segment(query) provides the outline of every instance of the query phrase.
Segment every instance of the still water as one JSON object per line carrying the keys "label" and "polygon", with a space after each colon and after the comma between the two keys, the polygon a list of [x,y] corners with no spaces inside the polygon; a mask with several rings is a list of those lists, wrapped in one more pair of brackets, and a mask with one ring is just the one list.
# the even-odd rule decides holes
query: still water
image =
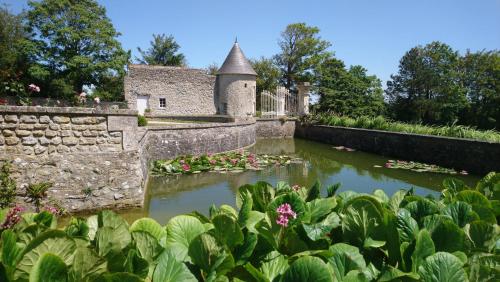
{"label": "still water", "polygon": [[[383,166],[389,158],[378,155],[355,151],[355,152],[338,151],[330,145],[299,139],[265,139],[257,142],[250,150],[258,154],[285,154],[303,159],[302,163],[279,167],[270,167],[260,171],[249,171],[238,173],[224,173],[209,172],[192,175],[187,175],[156,177],[149,177],[144,210],[126,211],[124,216],[130,221],[143,216],[148,216],[153,218],[161,224],[165,224],[173,216],[195,210],[207,214],[211,205],[229,204],[235,206],[235,194],[239,186],[260,181],[266,181],[274,185],[280,181],[286,181],[291,184],[297,184],[309,187],[318,179],[322,183],[324,194],[327,186],[338,182],[342,184],[339,192],[347,190],[370,193],[375,189],[383,189],[389,196],[400,189],[414,188],[416,193],[424,196],[428,194],[439,195],[440,186],[443,180],[450,175],[423,172],[421,173],[397,169],[377,168],[373,165]],[[455,176],[470,185],[475,184],[479,177],[459,175]]]}

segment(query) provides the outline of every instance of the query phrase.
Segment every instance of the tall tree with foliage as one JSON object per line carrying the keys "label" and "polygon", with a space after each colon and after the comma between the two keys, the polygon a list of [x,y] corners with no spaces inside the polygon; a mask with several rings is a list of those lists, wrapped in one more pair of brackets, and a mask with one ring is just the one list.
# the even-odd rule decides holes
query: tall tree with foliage
{"label": "tall tree with foliage", "polygon": [[466,95],[470,105],[462,118],[462,123],[488,129],[493,128],[500,129],[500,51],[497,50],[493,51],[485,51],[473,52],[467,51],[465,55],[461,58],[461,70],[462,75],[461,82],[466,90]]}
{"label": "tall tree with foliage", "polygon": [[275,65],[273,59],[262,57],[258,59],[254,59],[250,60],[253,68],[257,74],[256,83],[256,105],[258,109],[260,109],[261,95],[261,91],[275,91],[279,84],[279,80],[281,75],[280,69]]}
{"label": "tall tree with foliage", "polygon": [[438,123],[443,124],[452,123],[458,120],[461,113],[467,106],[467,101],[464,87],[459,83],[460,77],[460,58],[458,52],[453,50],[450,46],[440,42],[433,42],[423,47],[419,46],[413,48],[404,55],[400,61],[398,74],[390,76],[392,80],[387,82],[387,93],[393,115],[396,119],[407,121],[415,121],[427,123]]}
{"label": "tall tree with foliage", "polygon": [[320,39],[318,27],[308,26],[304,23],[294,23],[287,26],[285,30],[281,33],[281,37],[278,42],[281,52],[274,57],[276,63],[282,72],[282,76],[281,80],[284,86],[289,89],[293,89],[298,81],[310,81],[313,76],[313,71],[324,58],[331,54],[327,50],[331,45],[328,41]]}
{"label": "tall tree with foliage", "polygon": [[177,43],[172,35],[168,36],[164,34],[158,35],[153,34],[153,41],[150,41],[151,47],[144,51],[139,47],[137,48],[142,57],[143,58],[137,58],[138,61],[143,64],[153,65],[172,66],[181,66],[185,65],[185,56],[181,53],[179,53],[180,45]]}
{"label": "tall tree with foliage", "polygon": [[281,73],[279,68],[275,65],[272,59],[262,57],[258,59],[249,60],[257,74],[256,83],[257,94],[265,90],[274,91],[278,85]]}
{"label": "tall tree with foliage", "polygon": [[6,6],[0,6],[0,90],[0,94],[12,94],[14,95],[24,91],[27,84],[25,76],[29,65],[28,48],[27,43],[30,37],[23,20],[24,15],[20,14],[16,15],[10,12]]}
{"label": "tall tree with foliage", "polygon": [[366,74],[367,70],[360,66],[351,66],[348,70],[342,61],[334,57],[330,57],[324,61],[317,69],[317,87],[320,98],[318,106],[318,110],[325,112],[333,112],[340,115],[345,115],[353,117],[362,116],[374,116],[383,114],[385,107],[381,82],[375,75],[370,76]]}
{"label": "tall tree with foliage", "polygon": [[[125,72],[125,66],[129,59],[129,53],[125,52],[117,38],[120,34],[116,31],[106,13],[105,8],[93,0],[44,0],[40,1],[29,1],[28,24],[35,36],[36,52],[32,55],[38,63],[30,69],[33,76],[44,81],[48,87],[41,87],[50,91],[62,91],[67,97],[83,90],[84,86],[103,86],[105,80],[111,76],[121,80]],[[114,89],[106,89],[112,92]]]}

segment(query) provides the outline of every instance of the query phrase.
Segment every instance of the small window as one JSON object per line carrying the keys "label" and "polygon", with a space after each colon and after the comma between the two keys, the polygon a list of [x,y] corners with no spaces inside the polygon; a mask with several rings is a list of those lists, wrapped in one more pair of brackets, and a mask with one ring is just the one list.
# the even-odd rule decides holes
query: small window
{"label": "small window", "polygon": [[247,83],[246,84],[245,82],[244,87],[247,88]]}
{"label": "small window", "polygon": [[164,98],[160,98],[159,101],[159,107],[162,108],[166,108],[166,99]]}

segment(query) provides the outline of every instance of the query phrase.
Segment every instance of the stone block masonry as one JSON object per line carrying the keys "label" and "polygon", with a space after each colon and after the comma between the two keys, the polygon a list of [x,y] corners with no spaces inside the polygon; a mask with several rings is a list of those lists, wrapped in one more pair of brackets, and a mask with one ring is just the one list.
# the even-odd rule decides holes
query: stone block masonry
{"label": "stone block masonry", "polygon": [[137,131],[137,118],[135,110],[110,110],[102,111],[97,109],[81,108],[20,107],[8,106],[1,106],[0,111],[0,161],[8,161],[12,163],[12,174],[16,179],[21,196],[27,184],[48,181],[53,183],[48,196],[58,201],[71,211],[126,206],[141,206],[143,199],[143,177],[135,132]]}

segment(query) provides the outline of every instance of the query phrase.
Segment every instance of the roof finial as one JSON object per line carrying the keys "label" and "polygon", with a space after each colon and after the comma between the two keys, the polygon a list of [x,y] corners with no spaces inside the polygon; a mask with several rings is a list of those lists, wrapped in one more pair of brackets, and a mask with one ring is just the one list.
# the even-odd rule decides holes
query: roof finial
{"label": "roof finial", "polygon": [[235,39],[235,43],[238,43],[238,40],[236,35]]}

